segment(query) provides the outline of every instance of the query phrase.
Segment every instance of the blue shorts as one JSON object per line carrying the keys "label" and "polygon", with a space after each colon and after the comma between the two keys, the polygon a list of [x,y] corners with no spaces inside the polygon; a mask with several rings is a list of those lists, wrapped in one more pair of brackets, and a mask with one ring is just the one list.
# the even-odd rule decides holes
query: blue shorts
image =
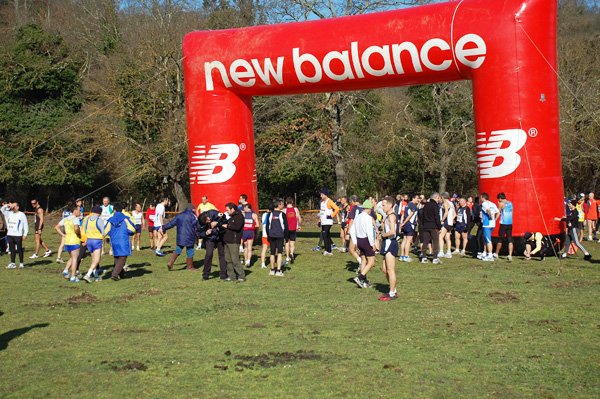
{"label": "blue shorts", "polygon": [[462,234],[467,232],[467,225],[462,223],[458,223],[455,228],[455,232]]}
{"label": "blue shorts", "polygon": [[89,252],[92,253],[97,250],[101,250],[103,241],[102,239],[92,239],[88,238],[87,241],[87,247]]}
{"label": "blue shorts", "polygon": [[76,250],[80,248],[80,244],[75,244],[77,245],[65,245],[64,247],[65,251],[70,252]]}
{"label": "blue shorts", "polygon": [[[195,250],[194,246],[190,247],[185,247],[186,249],[186,257],[189,258],[193,258],[194,256]],[[176,254],[180,255],[183,250],[183,247],[178,245],[174,251]]]}
{"label": "blue shorts", "polygon": [[136,226],[135,224],[135,233],[141,234],[142,230],[142,226],[141,224],[137,224]]}
{"label": "blue shorts", "polygon": [[393,255],[394,257],[398,256],[399,247],[397,242],[396,239],[387,239],[383,241],[381,251],[380,249],[380,254],[384,256],[389,253]]}
{"label": "blue shorts", "polygon": [[416,235],[413,227],[410,223],[406,223],[402,228],[402,232],[404,233],[404,236],[409,236],[413,237]]}
{"label": "blue shorts", "polygon": [[245,241],[252,240],[255,238],[254,234],[254,230],[243,230],[242,237],[242,241]]}
{"label": "blue shorts", "polygon": [[486,244],[492,243],[492,232],[494,229],[494,227],[483,227],[483,233],[485,241]]}

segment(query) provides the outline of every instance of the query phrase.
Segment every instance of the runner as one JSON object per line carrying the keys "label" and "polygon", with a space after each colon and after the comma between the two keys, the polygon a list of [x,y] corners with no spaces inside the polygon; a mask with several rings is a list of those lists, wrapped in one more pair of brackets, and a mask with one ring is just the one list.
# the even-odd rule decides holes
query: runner
{"label": "runner", "polygon": [[105,226],[104,222],[100,216],[102,211],[100,206],[94,206],[92,209],[91,214],[84,218],[82,226],[82,236],[86,237],[87,248],[91,255],[91,265],[83,280],[88,283],[92,283],[92,273],[94,276],[94,281],[98,282],[103,280],[100,276],[98,268],[101,258],[102,244],[104,240],[105,232],[104,230]]}
{"label": "runner", "polygon": [[[270,262],[270,270],[269,275],[273,275],[283,277],[284,274],[281,268],[282,266],[282,260],[285,236],[289,235],[289,230],[285,213],[283,211],[283,201],[277,200],[273,204],[274,208],[273,212],[271,212],[266,225],[267,235],[269,239],[271,249]],[[275,265],[277,266],[277,270],[275,270]]]}
{"label": "runner", "polygon": [[[6,218],[4,214],[4,212],[0,211],[0,256],[2,256],[6,253],[7,249],[7,236],[6,238],[7,230],[7,223]],[[6,200],[2,200],[1,205],[2,207],[6,206],[8,202]]]}
{"label": "runner", "polygon": [[335,204],[328,196],[328,189],[323,189],[320,194],[321,199],[320,208],[320,218],[321,228],[323,232],[324,245],[324,249],[323,256],[332,256],[332,246],[331,233],[330,231],[333,224],[333,220],[338,213],[340,209]]}
{"label": "runner", "polygon": [[[455,230],[455,244],[456,248],[453,254],[458,254],[462,256],[466,256],[466,249],[469,239],[469,233],[468,228],[471,224],[471,211],[467,203],[467,200],[462,196],[459,201],[459,207],[457,211],[457,214]],[[462,250],[460,243],[462,237]]]}
{"label": "runner", "polygon": [[[350,235],[350,231],[355,220],[356,216],[362,212],[362,208],[357,195],[351,195],[350,198],[350,203],[351,207],[347,217],[348,221],[348,225],[347,227],[348,231],[348,235]],[[358,267],[356,271],[357,274],[360,273],[360,267],[362,262],[362,258],[356,251],[356,240],[349,239],[348,251],[353,258],[357,260],[358,264]]]}
{"label": "runner", "polygon": [[[248,198],[246,194],[241,194],[239,199],[238,202],[238,208],[243,214],[244,210],[244,206],[247,202],[247,200]],[[243,242],[240,243],[239,251],[240,253],[244,253],[245,251]]]}
{"label": "runner", "polygon": [[561,258],[567,258],[569,250],[571,245],[571,241],[580,249],[584,252],[584,260],[591,260],[592,255],[588,252],[586,250],[578,240],[578,234],[577,230],[579,214],[576,211],[578,200],[570,200],[567,205],[568,205],[570,211],[570,215],[563,218],[555,218],[555,220],[560,221],[566,222],[567,228],[564,251]]}
{"label": "runner", "polygon": [[[61,259],[63,249],[65,244],[64,240],[64,236],[61,236],[61,240],[57,253],[57,257],[56,262],[60,264],[64,264],[65,262]],[[71,215],[71,213],[69,209],[72,207],[73,203],[70,201],[68,201],[66,206],[63,210],[62,215],[62,219],[64,219]]]}
{"label": "runner", "polygon": [[155,249],[155,237],[154,232],[155,228],[154,224],[155,216],[156,209],[155,211],[155,203],[150,203],[148,209],[147,209],[145,218],[147,222],[147,227],[149,235],[150,248],[151,250]]}
{"label": "runner", "polygon": [[578,225],[579,241],[582,242],[584,237],[585,223],[585,213],[584,209],[585,201],[585,195],[581,192],[578,197],[577,211],[579,215],[578,221]]}
{"label": "runner", "polygon": [[588,241],[596,240],[596,235],[595,230],[598,217],[598,205],[596,200],[594,197],[594,193],[590,192],[588,196],[586,216],[588,232]]}
{"label": "runner", "polygon": [[398,255],[398,243],[396,239],[397,235],[396,233],[397,229],[396,216],[394,212],[394,199],[390,196],[385,196],[382,201],[382,206],[385,216],[383,223],[384,229],[382,235],[383,241],[380,254],[384,256],[382,268],[390,286],[389,293],[383,293],[379,298],[379,300],[389,301],[397,298],[396,281],[395,262]]}
{"label": "runner", "polygon": [[494,230],[496,222],[499,216],[499,211],[497,206],[489,200],[489,195],[486,193],[482,193],[481,196],[482,201],[481,208],[482,222],[483,234],[485,242],[485,250],[488,251],[482,254],[481,260],[488,261],[493,261],[494,259],[493,255],[492,232]]}
{"label": "runner", "polygon": [[23,242],[27,237],[29,230],[27,218],[25,214],[19,211],[19,206],[18,202],[9,202],[1,208],[7,223],[7,235],[8,243],[11,259],[11,263],[5,268],[10,269],[17,268],[15,261],[16,261],[16,255],[19,254],[19,268],[24,268],[24,259]]}
{"label": "runner", "polygon": [[245,266],[249,268],[251,263],[252,253],[253,244],[255,236],[255,229],[259,224],[257,214],[253,210],[250,203],[246,202],[243,207],[244,221],[244,226],[242,234],[242,244],[244,247],[244,262]]}
{"label": "runner", "polygon": [[[102,200],[103,204],[101,206],[102,213],[101,214],[101,218],[104,222],[106,226],[106,224],[108,220],[114,213],[114,208],[112,204],[110,202],[110,198],[105,196]],[[110,238],[107,236],[106,238],[111,246],[110,251],[110,255],[112,255],[112,246],[110,243]],[[100,254],[104,255],[105,253],[105,246],[103,241],[102,253]]]}
{"label": "runner", "polygon": [[134,243],[137,242],[137,246],[135,246],[136,251],[140,251],[140,239],[142,230],[145,229],[145,221],[143,217],[142,207],[139,203],[135,203],[135,208],[131,213],[135,228],[136,231],[134,236],[132,236],[132,248],[134,248]]}
{"label": "runner", "polygon": [[267,251],[270,246],[270,243],[268,238],[266,224],[271,212],[275,209],[273,207],[273,203],[270,203],[268,207],[268,211],[264,213],[261,218],[262,230],[262,240],[261,263],[261,268],[267,268],[266,263],[266,255]]}
{"label": "runner", "polygon": [[69,209],[70,215],[60,221],[55,227],[55,229],[59,235],[63,236],[65,245],[64,248],[70,254],[70,258],[67,262],[64,270],[62,273],[65,278],[69,279],[69,270],[70,272],[70,282],[80,282],[81,280],[77,278],[78,270],[78,259],[81,245],[80,214],[80,208],[75,205],[71,205]]}
{"label": "runner", "polygon": [[500,221],[498,242],[496,247],[496,251],[493,255],[497,260],[505,238],[508,242],[508,253],[507,260],[511,261],[514,247],[512,234],[513,216],[513,206],[512,202],[507,200],[505,195],[502,191],[497,197],[499,201]]}
{"label": "runner", "polygon": [[[442,227],[439,235],[440,247],[438,257],[452,258],[451,247],[451,233],[453,229],[454,221],[456,215],[455,209],[449,198],[449,193],[445,191],[442,195],[442,202],[440,210],[440,215]],[[446,244],[447,251],[444,255],[444,244]]]}
{"label": "runner", "polygon": [[166,255],[160,251],[162,247],[168,238],[168,234],[165,230],[164,234],[160,228],[166,223],[165,219],[166,213],[165,207],[169,204],[169,197],[162,197],[160,201],[156,206],[154,223],[156,239],[156,248],[155,252],[156,256],[164,256]]}
{"label": "runner", "polygon": [[371,214],[373,211],[373,205],[370,200],[365,200],[362,205],[362,212],[356,216],[350,230],[350,234],[352,239],[355,243],[360,252],[361,258],[361,266],[360,271],[353,281],[361,288],[370,288],[371,284],[366,276],[375,263],[375,254],[376,248],[375,244],[376,238],[375,230],[373,227],[373,219]]}
{"label": "runner", "polygon": [[294,205],[294,201],[290,196],[286,200],[286,207],[284,208],[284,212],[286,215],[288,227],[288,235],[289,236],[285,237],[286,262],[294,263],[295,259],[295,246],[297,235],[297,231],[301,231],[302,218],[298,209]]}
{"label": "runner", "polygon": [[418,194],[413,194],[412,200],[405,205],[401,221],[399,227],[403,233],[404,237],[401,244],[401,254],[399,260],[406,262],[412,262],[413,260],[410,256],[410,252],[414,238],[416,235],[415,229],[417,224],[418,216],[418,205],[420,202],[420,198]]}
{"label": "runner", "polygon": [[340,206],[339,204],[340,211],[337,215],[341,217],[341,226],[340,230],[341,248],[337,248],[341,252],[347,252],[348,249],[347,244],[348,240],[347,233],[348,229],[347,224],[348,219],[347,219],[350,206],[348,203],[348,200],[346,196],[342,196],[340,199]]}
{"label": "runner", "polygon": [[39,204],[37,199],[31,200],[31,204],[34,210],[34,215],[35,246],[35,250],[34,254],[29,259],[38,259],[38,252],[40,248],[40,244],[45,250],[44,257],[51,256],[52,252],[46,245],[42,239],[42,233],[44,225],[44,210]]}
{"label": "runner", "polygon": [[[208,201],[208,197],[205,195],[206,196],[202,196],[202,201],[198,206],[196,210],[196,214],[198,217],[202,213],[209,210],[213,210],[218,211],[216,207]],[[198,240],[198,245],[195,250],[200,250],[202,249],[202,245],[203,239],[201,238],[199,239]]]}

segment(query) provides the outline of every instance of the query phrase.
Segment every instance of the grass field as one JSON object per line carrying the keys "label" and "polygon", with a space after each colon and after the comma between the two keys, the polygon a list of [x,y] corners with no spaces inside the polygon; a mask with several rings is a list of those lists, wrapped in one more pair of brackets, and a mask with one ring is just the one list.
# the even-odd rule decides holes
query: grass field
{"label": "grass field", "polygon": [[[443,264],[397,263],[399,300],[384,302],[376,300],[388,287],[378,262],[370,275],[374,288],[360,290],[352,281],[356,264],[348,254],[336,253],[330,259],[311,251],[318,238],[317,229],[300,234],[297,260],[282,278],[270,277],[257,260],[248,271],[247,283],[221,282],[215,267],[212,280],[201,282],[201,273],[185,271],[185,257],[179,258],[172,273],[165,266],[174,246],[174,234],[166,248],[167,258],[157,258],[148,248],[136,253],[127,261],[133,270],[120,282],[71,283],[61,277],[62,267],[49,258],[28,261],[23,270],[0,269],[0,381],[3,398],[353,398],[399,397],[404,398],[600,398],[600,272],[600,243],[583,242],[595,258],[587,263],[581,257],[562,262],[562,276],[557,276],[559,262],[555,259],[488,263],[468,258],[446,259]],[[53,249],[57,247],[57,236],[48,229],[44,236]],[[204,258],[204,251],[196,251],[195,264],[199,268]],[[32,253],[32,239],[28,237],[26,258]],[[104,256],[101,265],[110,266],[113,257]],[[88,271],[89,257],[83,261],[82,271]],[[1,256],[2,267],[9,263],[8,256]]]}

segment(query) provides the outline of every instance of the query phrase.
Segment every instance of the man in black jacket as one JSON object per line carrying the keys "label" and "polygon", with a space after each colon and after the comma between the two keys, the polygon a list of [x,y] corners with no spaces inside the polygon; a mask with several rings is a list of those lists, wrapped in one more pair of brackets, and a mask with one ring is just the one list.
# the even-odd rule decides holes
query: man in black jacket
{"label": "man in black jacket", "polygon": [[224,248],[223,237],[225,231],[226,230],[218,226],[224,215],[216,210],[210,210],[202,212],[198,218],[199,226],[197,236],[203,240],[206,251],[204,261],[203,275],[202,280],[204,281],[208,280],[212,267],[212,261],[215,248],[217,248],[220,268],[220,278],[224,281],[227,277],[227,267]]}
{"label": "man in black jacket", "polygon": [[428,246],[430,242],[433,244],[433,257],[434,255],[433,263],[437,264],[441,263],[437,256],[439,248],[439,233],[441,229],[441,222],[438,203],[440,199],[439,193],[435,192],[430,196],[430,200],[423,206],[423,217],[421,226],[423,230],[421,234],[422,248],[422,256],[421,263],[428,263],[426,255]]}
{"label": "man in black jacket", "polygon": [[239,251],[239,247],[241,242],[244,223],[244,217],[240,211],[234,203],[228,203],[226,206],[226,211],[230,216],[226,224],[222,225],[226,230],[223,239],[225,246],[225,257],[227,265],[227,277],[224,281],[232,281],[237,279],[240,283],[245,281],[245,274],[243,266],[240,262]]}

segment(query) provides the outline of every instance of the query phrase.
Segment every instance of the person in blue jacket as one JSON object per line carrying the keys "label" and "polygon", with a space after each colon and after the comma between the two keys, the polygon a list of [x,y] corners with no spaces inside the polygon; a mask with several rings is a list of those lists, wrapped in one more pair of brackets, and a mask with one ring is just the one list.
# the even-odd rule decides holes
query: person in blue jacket
{"label": "person in blue jacket", "polygon": [[105,234],[110,237],[114,259],[114,268],[111,275],[111,279],[115,281],[119,281],[123,272],[123,269],[126,263],[127,257],[131,255],[131,243],[130,238],[135,232],[135,227],[131,219],[121,212],[125,208],[125,204],[121,203],[114,204],[114,215],[109,218],[105,227]]}
{"label": "person in blue jacket", "polygon": [[177,245],[175,250],[167,266],[169,271],[172,271],[174,262],[181,253],[185,246],[187,259],[186,258],[187,270],[194,271],[198,271],[199,269],[193,267],[193,258],[195,250],[196,233],[198,225],[195,213],[195,206],[192,204],[188,204],[187,208],[168,223],[160,227],[159,230],[162,233],[170,228],[177,227],[176,243]]}

